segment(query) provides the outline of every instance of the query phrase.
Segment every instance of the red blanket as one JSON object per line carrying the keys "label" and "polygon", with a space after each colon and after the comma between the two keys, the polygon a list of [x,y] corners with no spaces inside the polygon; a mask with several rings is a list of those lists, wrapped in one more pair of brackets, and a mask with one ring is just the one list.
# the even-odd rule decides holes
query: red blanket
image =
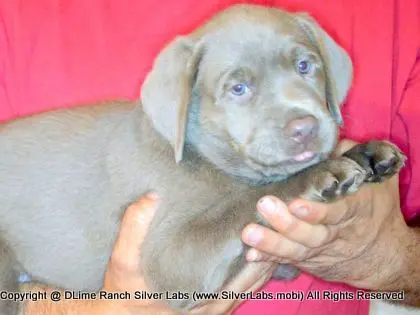
{"label": "red blanket", "polygon": [[[47,110],[105,98],[137,98],[145,75],[151,66],[153,59],[165,43],[176,35],[191,30],[216,11],[238,1],[232,0],[159,0],[70,0],[66,1],[46,0],[30,0],[22,1],[0,0],[0,121]],[[401,177],[401,205],[406,218],[413,219],[420,211],[420,143],[420,79],[420,63],[418,59],[420,49],[420,4],[418,0],[326,0],[322,1],[304,0],[285,0],[271,1],[255,0],[254,3],[283,7],[295,11],[309,11],[332,36],[348,50],[354,60],[355,70],[354,85],[344,109],[345,124],[343,135],[356,140],[377,139],[390,139],[400,145],[410,159]],[[263,314],[362,315],[367,314],[368,302],[355,300],[336,302],[329,300],[314,300],[306,299],[302,302],[286,300],[282,301],[247,301],[235,314]],[[269,291],[327,290],[342,291],[353,290],[348,287],[324,282],[304,274],[297,280],[288,284],[272,281],[263,289]]]}

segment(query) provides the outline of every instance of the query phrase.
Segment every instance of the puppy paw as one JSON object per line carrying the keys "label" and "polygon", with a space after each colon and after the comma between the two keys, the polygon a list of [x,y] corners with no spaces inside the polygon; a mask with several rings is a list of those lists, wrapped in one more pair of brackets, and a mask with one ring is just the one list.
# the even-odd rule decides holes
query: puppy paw
{"label": "puppy paw", "polygon": [[355,192],[364,182],[367,174],[364,168],[354,161],[346,157],[339,157],[341,158],[328,160],[321,163],[307,172],[302,180],[303,189],[304,193],[300,196],[314,201],[330,202],[337,199],[342,196]]}
{"label": "puppy paw", "polygon": [[404,165],[406,160],[405,155],[401,152],[397,146],[389,142],[383,141],[373,141],[358,145],[345,153],[343,155],[355,161],[365,169],[367,173],[365,180],[367,182],[381,182],[391,177],[399,172]]}

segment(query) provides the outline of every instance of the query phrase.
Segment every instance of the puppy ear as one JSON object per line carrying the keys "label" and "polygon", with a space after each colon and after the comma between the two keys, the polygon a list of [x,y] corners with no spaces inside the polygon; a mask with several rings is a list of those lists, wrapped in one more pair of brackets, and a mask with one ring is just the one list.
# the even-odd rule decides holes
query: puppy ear
{"label": "puppy ear", "polygon": [[145,112],[151,120],[156,130],[170,142],[174,150],[175,160],[177,163],[182,160],[188,114],[188,109],[191,97],[191,91],[193,82],[201,55],[201,46],[198,42],[186,37],[178,37],[164,48],[155,60],[152,70],[147,76],[144,82],[141,93],[141,101]]}
{"label": "puppy ear", "polygon": [[341,104],[345,99],[350,88],[353,75],[353,68],[351,60],[347,52],[332,39],[313,18],[306,14],[297,14],[297,21],[308,36],[313,45],[317,48],[322,59],[324,67],[324,72],[326,76],[326,97],[330,112],[337,124],[342,125],[343,121],[340,109]]}

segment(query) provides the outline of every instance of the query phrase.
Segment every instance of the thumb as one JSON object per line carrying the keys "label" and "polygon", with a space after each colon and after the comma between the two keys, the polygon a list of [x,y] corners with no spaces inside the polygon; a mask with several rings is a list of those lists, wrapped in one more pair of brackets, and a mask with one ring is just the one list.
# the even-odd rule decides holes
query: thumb
{"label": "thumb", "polygon": [[337,145],[333,154],[334,157],[338,157],[342,155],[346,152],[351,149],[358,144],[357,142],[347,139],[342,139]]}
{"label": "thumb", "polygon": [[324,203],[299,199],[292,201],[289,205],[289,209],[292,214],[306,222],[312,224],[330,224],[334,225],[339,223],[346,215],[348,211],[348,206],[345,199],[341,199],[336,201],[332,203]]}
{"label": "thumb", "polygon": [[112,263],[117,265],[115,267],[137,272],[139,264],[141,244],[147,233],[148,227],[152,219],[159,202],[159,196],[155,193],[148,193],[129,206],[125,212],[120,227],[120,231],[114,246],[114,249],[112,255]]}

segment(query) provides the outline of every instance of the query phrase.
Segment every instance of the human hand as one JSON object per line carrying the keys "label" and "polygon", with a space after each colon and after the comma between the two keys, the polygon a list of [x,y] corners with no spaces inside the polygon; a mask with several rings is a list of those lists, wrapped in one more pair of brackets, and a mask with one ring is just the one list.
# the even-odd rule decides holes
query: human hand
{"label": "human hand", "polygon": [[[244,242],[253,247],[247,254],[248,261],[270,261],[292,264],[303,270],[327,280],[338,281],[363,288],[377,290],[391,290],[412,289],[419,285],[413,283],[412,272],[408,272],[410,261],[415,261],[413,251],[419,253],[419,235],[408,228],[401,213],[399,202],[398,175],[380,184],[366,184],[356,193],[329,204],[294,199],[288,206],[276,197],[267,196],[270,202],[259,202],[257,208],[273,227],[275,231],[253,224],[246,227],[242,236]],[[339,146],[337,154],[343,153],[356,144],[354,142],[344,141]],[[275,207],[274,211],[263,211],[271,205]],[[402,274],[410,275],[402,282]]]}
{"label": "human hand", "polygon": [[[106,271],[103,288],[102,290],[109,292],[130,292],[133,297],[135,291],[150,291],[139,268],[140,266],[140,255],[141,243],[147,232],[147,228],[152,219],[154,212],[158,206],[159,199],[157,195],[150,194],[143,197],[138,201],[129,206],[125,213],[121,223],[120,232],[118,237]],[[246,268],[222,290],[238,292],[245,292],[254,291],[260,288],[264,283],[270,279],[275,267],[274,263],[260,262],[248,264]],[[109,314],[165,314],[175,314],[163,301],[153,300],[113,300],[109,302],[108,311]],[[210,314],[214,315],[231,314],[236,307],[243,301],[239,300],[216,300],[214,301],[209,301],[191,311],[190,314],[199,315]]]}
{"label": "human hand", "polygon": [[145,281],[140,267],[141,247],[142,242],[147,232],[148,227],[158,206],[159,200],[158,196],[154,193],[149,193],[130,205],[126,210],[120,226],[120,231],[114,246],[106,271],[102,290],[108,292],[129,292],[132,299],[110,300],[107,307],[111,310],[107,314],[160,314],[164,315],[177,314],[169,309],[162,301],[149,299],[135,299],[133,298],[136,291],[145,291],[150,292]]}

